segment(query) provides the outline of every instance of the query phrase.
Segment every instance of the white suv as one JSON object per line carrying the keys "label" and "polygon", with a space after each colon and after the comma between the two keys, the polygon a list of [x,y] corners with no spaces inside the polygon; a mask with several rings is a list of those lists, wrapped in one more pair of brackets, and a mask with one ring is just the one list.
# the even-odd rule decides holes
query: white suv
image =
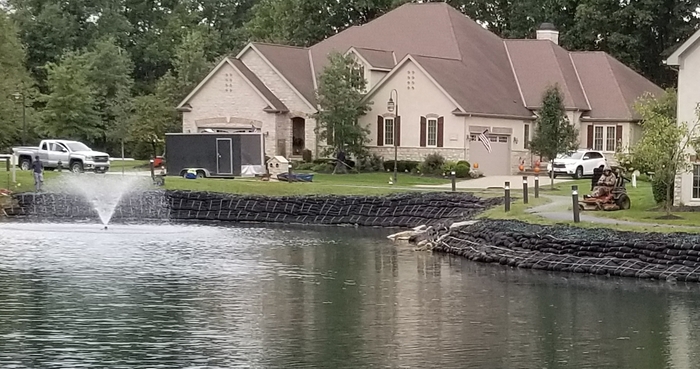
{"label": "white suv", "polygon": [[584,176],[592,176],[594,168],[603,168],[607,165],[607,160],[601,151],[589,150],[580,149],[574,152],[560,155],[550,163],[547,165],[548,174],[552,172],[555,178],[558,174],[569,175],[578,180]]}

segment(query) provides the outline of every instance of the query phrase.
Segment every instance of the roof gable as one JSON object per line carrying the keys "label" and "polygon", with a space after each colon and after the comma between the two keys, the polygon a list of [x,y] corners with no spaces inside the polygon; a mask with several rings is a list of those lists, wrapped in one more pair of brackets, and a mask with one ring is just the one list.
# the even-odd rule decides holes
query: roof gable
{"label": "roof gable", "polygon": [[665,64],[677,66],[680,65],[680,59],[683,54],[695,45],[700,38],[700,30],[698,30],[687,40],[680,45],[664,62]]}
{"label": "roof gable", "polygon": [[316,102],[314,80],[309,52],[308,49],[297,47],[260,43],[251,43],[239,54],[239,58],[251,48],[258,52],[299,95],[311,108],[315,109]]}
{"label": "roof gable", "polygon": [[241,62],[236,59],[231,59],[228,57],[224,57],[209,73],[178,105],[176,109],[180,110],[185,109],[185,105],[191,100],[224,65],[229,65],[238,72],[259,95],[264,99],[268,106],[265,110],[271,112],[287,112],[288,108],[264,85],[260,79]]}
{"label": "roof gable", "polygon": [[352,49],[354,50],[374,69],[391,70],[396,64],[394,58],[394,53],[391,51],[370,49],[366,48],[353,47]]}

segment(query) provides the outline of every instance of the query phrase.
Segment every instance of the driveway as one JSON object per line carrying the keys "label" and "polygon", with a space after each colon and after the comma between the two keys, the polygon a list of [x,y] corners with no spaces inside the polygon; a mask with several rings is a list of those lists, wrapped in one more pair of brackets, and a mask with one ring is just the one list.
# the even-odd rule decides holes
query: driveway
{"label": "driveway", "polygon": [[[522,188],[523,180],[523,176],[487,176],[481,178],[466,180],[461,180],[456,183],[456,187],[459,189],[492,189],[503,188],[506,182],[510,182],[511,188],[516,189]],[[415,187],[430,188],[451,188],[451,184],[447,184],[443,185],[419,185]],[[550,179],[545,176],[539,176],[539,183],[541,187],[550,183]],[[534,174],[527,177],[529,187],[534,189]],[[573,181],[569,178],[557,178],[554,183],[563,183]]]}

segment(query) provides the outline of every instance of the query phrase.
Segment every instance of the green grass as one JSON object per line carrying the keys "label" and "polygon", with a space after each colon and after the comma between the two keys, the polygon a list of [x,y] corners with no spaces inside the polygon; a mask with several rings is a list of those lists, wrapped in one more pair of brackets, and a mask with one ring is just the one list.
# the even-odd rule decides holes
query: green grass
{"label": "green grass", "polygon": [[126,160],[122,161],[121,159],[117,158],[112,158],[110,164],[110,171],[119,171],[123,168],[126,170],[149,170],[148,166],[149,162],[148,160]]}
{"label": "green grass", "polygon": [[417,176],[399,173],[397,185],[388,185],[390,175],[383,173],[363,173],[359,174],[334,175],[330,174],[315,174],[312,183],[292,183],[272,181],[266,182],[256,179],[241,178],[237,179],[203,179],[191,180],[178,177],[166,177],[166,189],[220,192],[242,194],[254,194],[272,196],[315,194],[322,195],[326,194],[349,195],[378,195],[419,190],[411,186],[420,185],[435,185],[451,183],[449,180],[438,178]]}

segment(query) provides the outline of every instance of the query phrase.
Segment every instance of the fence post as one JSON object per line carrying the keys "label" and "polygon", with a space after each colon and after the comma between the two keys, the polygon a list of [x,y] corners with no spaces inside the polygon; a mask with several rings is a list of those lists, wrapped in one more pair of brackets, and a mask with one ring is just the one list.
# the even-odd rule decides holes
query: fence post
{"label": "fence post", "polygon": [[504,186],[505,192],[505,212],[509,212],[510,210],[511,205],[510,190],[510,182],[505,182],[505,188]]}
{"label": "fence post", "polygon": [[576,185],[572,185],[572,190],[573,212],[573,216],[575,224],[580,222],[580,210],[578,202],[578,186]]}
{"label": "fence post", "polygon": [[456,192],[456,173],[455,171],[451,171],[451,176],[452,192]]}
{"label": "fence post", "polygon": [[528,204],[528,183],[527,176],[523,176],[523,202],[524,204]]}
{"label": "fence post", "polygon": [[534,180],[534,196],[535,198],[539,198],[539,176],[537,175],[535,175]]}

